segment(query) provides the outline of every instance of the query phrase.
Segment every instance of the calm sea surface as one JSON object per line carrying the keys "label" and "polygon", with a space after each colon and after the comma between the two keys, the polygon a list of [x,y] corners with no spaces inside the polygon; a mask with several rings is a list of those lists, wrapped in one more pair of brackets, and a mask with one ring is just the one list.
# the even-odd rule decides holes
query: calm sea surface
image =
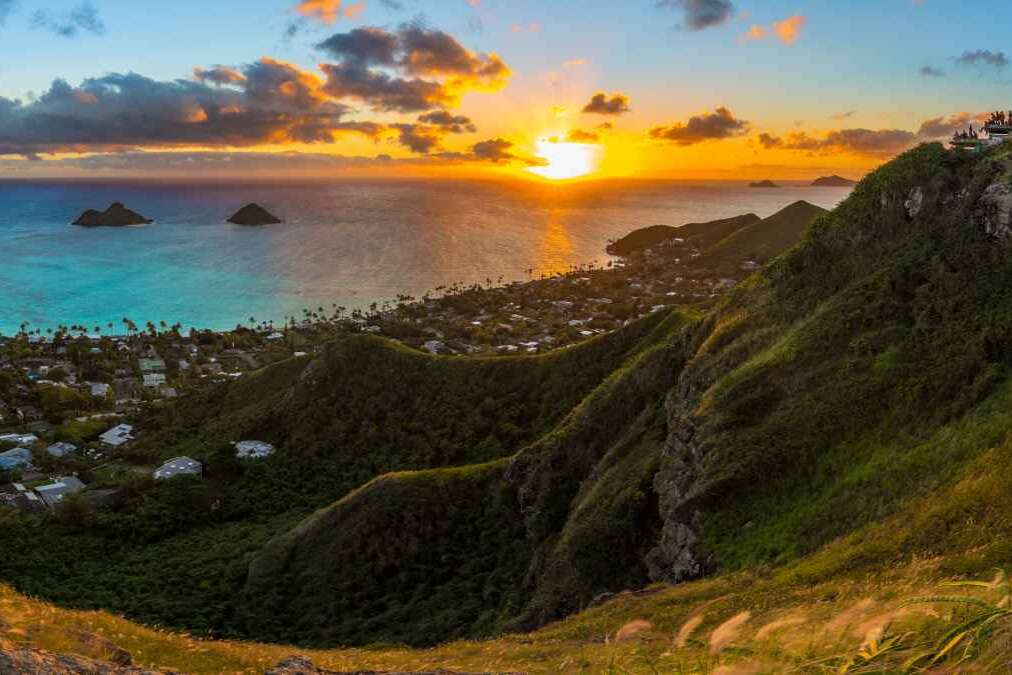
{"label": "calm sea surface", "polygon": [[[13,334],[23,320],[36,327],[79,324],[122,332],[121,320],[179,322],[188,327],[229,328],[252,317],[279,321],[304,309],[335,304],[361,308],[403,293],[416,296],[445,283],[527,279],[529,273],[564,271],[572,265],[606,261],[605,243],[639,227],[657,224],[679,225],[753,212],[764,217],[801,198],[829,209],[848,195],[850,189],[795,187],[762,190],[739,185],[628,181],[555,185],[527,182],[345,180],[327,183],[243,184],[0,182],[0,331]],[[157,222],[146,227],[85,229],[68,225],[84,208],[103,208],[118,200]],[[282,225],[260,228],[237,227],[223,222],[239,207],[254,200],[287,222]]]}

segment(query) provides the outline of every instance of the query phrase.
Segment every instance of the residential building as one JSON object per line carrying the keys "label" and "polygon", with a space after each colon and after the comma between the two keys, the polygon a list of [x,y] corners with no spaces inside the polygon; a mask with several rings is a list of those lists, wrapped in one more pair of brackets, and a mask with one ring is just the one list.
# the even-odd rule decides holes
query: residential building
{"label": "residential building", "polygon": [[68,476],[59,478],[53,483],[36,487],[35,491],[48,506],[53,507],[62,501],[65,496],[78,493],[85,489],[86,485],[76,477],[72,476]]}
{"label": "residential building", "polygon": [[122,424],[110,429],[101,435],[98,440],[105,444],[114,447],[120,446],[128,442],[133,439],[133,429],[132,425]]}
{"label": "residential building", "polygon": [[58,442],[49,446],[46,450],[49,455],[58,458],[62,458],[73,454],[77,452],[77,447],[72,444],[65,442]]}
{"label": "residential building", "polygon": [[0,452],[0,470],[16,470],[25,469],[31,467],[32,455],[31,450],[21,447],[17,447],[4,452]]}
{"label": "residential building", "polygon": [[271,455],[275,452],[275,447],[268,443],[261,441],[250,440],[248,441],[241,441],[234,444],[236,451],[236,456],[241,459],[259,459],[267,457]]}
{"label": "residential building", "polygon": [[154,471],[153,475],[156,480],[162,480],[171,478],[182,475],[201,475],[203,467],[201,463],[188,457],[179,457],[167,461],[164,464]]}

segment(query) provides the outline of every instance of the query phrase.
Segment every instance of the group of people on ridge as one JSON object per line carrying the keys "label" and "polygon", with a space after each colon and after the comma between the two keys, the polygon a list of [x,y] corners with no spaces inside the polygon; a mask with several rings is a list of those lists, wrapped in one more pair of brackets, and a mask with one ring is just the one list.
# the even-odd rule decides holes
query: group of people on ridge
{"label": "group of people on ridge", "polygon": [[[1012,125],[1012,110],[1007,112],[1003,111],[998,111],[992,112],[990,117],[986,123],[982,126],[981,131],[985,130],[989,131],[1002,129],[1001,130],[1006,132]],[[974,129],[973,125],[970,125],[967,130],[962,131],[958,131],[953,135],[954,140],[971,140],[980,138],[980,131]]]}

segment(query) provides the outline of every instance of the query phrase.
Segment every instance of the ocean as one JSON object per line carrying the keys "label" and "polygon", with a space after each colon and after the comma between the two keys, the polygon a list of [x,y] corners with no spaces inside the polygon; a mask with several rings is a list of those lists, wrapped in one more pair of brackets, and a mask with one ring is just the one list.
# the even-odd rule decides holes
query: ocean
{"label": "ocean", "polygon": [[[10,335],[25,321],[34,329],[76,324],[120,334],[126,317],[142,326],[148,321],[224,330],[246,322],[301,317],[303,308],[364,308],[402,294],[418,297],[434,288],[460,282],[513,281],[607,260],[606,243],[642,226],[706,221],[752,212],[765,217],[800,198],[830,209],[849,194],[849,188],[782,187],[778,189],[752,189],[743,184],[622,181],[551,184],[528,181],[426,180],[341,180],[292,183],[74,182],[0,182],[0,332]],[[116,200],[156,221],[142,227],[89,229],[69,225],[85,208],[103,209]],[[225,219],[247,202],[257,202],[286,222],[281,225],[257,228],[226,224]]]}

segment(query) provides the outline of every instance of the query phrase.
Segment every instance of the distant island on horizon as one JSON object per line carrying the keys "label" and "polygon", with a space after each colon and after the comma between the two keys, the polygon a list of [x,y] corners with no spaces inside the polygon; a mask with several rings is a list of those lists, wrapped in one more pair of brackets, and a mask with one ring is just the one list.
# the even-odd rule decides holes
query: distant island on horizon
{"label": "distant island on horizon", "polygon": [[857,185],[857,181],[851,180],[835,174],[827,177],[821,177],[813,181],[811,185],[813,187],[851,187]]}

